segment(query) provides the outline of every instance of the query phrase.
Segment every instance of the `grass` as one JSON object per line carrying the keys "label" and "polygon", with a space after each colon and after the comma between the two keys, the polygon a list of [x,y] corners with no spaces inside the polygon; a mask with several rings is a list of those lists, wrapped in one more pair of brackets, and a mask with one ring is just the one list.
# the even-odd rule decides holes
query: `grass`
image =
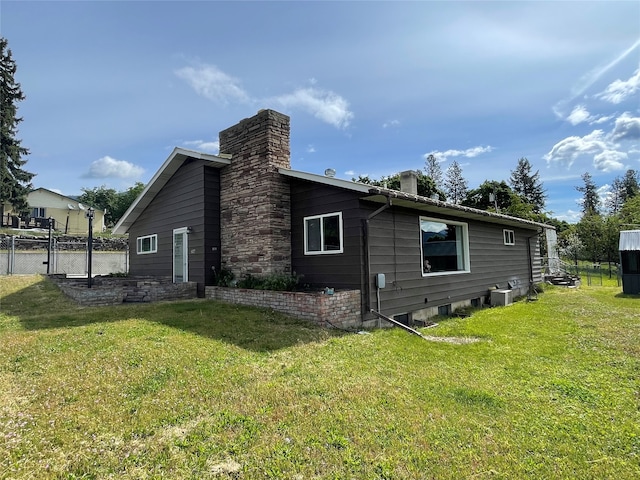
{"label": "grass", "polygon": [[395,328],[360,335],[324,330],[273,313],[201,300],[104,308],[79,308],[62,297],[55,286],[38,276],[0,277],[0,478],[25,479],[135,478],[334,479],[518,479],[527,478],[634,479],[640,477],[640,298],[622,295],[618,287],[547,288],[537,301],[475,312],[469,317],[446,320],[424,332],[436,336],[480,338],[479,342],[460,344],[427,341]]}

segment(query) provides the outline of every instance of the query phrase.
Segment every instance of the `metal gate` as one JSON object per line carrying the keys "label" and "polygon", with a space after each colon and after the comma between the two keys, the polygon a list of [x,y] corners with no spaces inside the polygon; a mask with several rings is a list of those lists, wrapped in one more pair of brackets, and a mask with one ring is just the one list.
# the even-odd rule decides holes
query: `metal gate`
{"label": "metal gate", "polygon": [[[88,272],[88,244],[84,242],[60,242],[53,238],[50,249],[48,239],[26,239],[13,236],[0,238],[0,274],[65,274],[75,276],[86,276]],[[118,251],[100,251],[92,250],[92,275],[105,275],[113,273],[128,273],[128,250]]]}

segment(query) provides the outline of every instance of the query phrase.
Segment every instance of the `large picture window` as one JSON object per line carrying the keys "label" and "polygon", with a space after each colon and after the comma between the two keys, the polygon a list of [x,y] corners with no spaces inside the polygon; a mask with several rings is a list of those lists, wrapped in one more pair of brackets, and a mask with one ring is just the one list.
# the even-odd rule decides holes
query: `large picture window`
{"label": "large picture window", "polygon": [[157,234],[145,236],[137,237],[137,254],[148,254],[157,252]]}
{"label": "large picture window", "polygon": [[424,275],[444,274],[466,272],[470,271],[468,236],[468,226],[464,223],[421,217],[420,222],[421,236],[422,270]]}
{"label": "large picture window", "polygon": [[321,254],[335,254],[343,252],[343,243],[342,214],[339,212],[304,218],[304,242],[306,255]]}

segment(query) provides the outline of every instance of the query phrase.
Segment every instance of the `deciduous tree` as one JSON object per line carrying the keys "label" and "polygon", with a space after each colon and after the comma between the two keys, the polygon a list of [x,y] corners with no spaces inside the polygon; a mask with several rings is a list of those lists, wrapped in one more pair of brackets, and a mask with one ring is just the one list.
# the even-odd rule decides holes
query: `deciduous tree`
{"label": "deciduous tree", "polygon": [[425,169],[426,175],[430,177],[433,181],[437,189],[438,188],[442,188],[442,183],[443,175],[439,160],[433,154],[429,154],[425,160]]}
{"label": "deciduous tree", "polygon": [[[432,178],[417,170],[417,192],[419,196],[431,197],[437,195],[439,199],[444,201],[445,197],[444,193],[437,188]],[[379,180],[370,178],[369,176],[360,176],[357,178],[352,178],[352,181],[377,186],[394,190],[400,190],[400,174],[398,173],[388,176],[382,176]]]}

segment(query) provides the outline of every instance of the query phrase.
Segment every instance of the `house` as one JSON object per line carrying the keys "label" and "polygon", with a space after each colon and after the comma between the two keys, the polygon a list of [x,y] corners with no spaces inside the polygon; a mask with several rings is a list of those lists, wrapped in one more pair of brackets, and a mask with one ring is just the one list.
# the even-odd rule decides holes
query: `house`
{"label": "house", "polygon": [[[87,215],[88,207],[79,202],[74,198],[66,196],[44,188],[37,188],[28,194],[27,201],[31,211],[27,218],[20,219],[9,208],[5,207],[5,214],[2,222],[17,228],[49,228],[49,218],[53,219],[52,227],[56,230],[68,234],[88,234],[89,229]],[[93,209],[94,216],[92,221],[93,233],[104,231],[104,211],[99,209]]]}
{"label": "house", "polygon": [[289,153],[289,117],[272,110],[264,110],[219,133],[220,155],[212,155],[175,148],[115,227],[113,233],[129,233],[131,275],[173,276],[174,282],[197,281],[201,296],[222,268],[231,270],[237,278],[247,274],[257,276],[280,272],[295,272],[312,291],[327,288],[360,292],[360,308],[363,320],[371,320],[371,309],[406,322],[420,320],[439,313],[449,313],[459,306],[487,303],[492,289],[509,289],[515,295],[526,294],[532,284],[542,281],[539,238],[548,225],[417,196],[415,172],[402,172],[402,192],[290,169]]}
{"label": "house", "polygon": [[622,275],[623,293],[628,294],[640,294],[640,230],[628,230],[620,232],[619,246],[620,256],[620,262]]}

